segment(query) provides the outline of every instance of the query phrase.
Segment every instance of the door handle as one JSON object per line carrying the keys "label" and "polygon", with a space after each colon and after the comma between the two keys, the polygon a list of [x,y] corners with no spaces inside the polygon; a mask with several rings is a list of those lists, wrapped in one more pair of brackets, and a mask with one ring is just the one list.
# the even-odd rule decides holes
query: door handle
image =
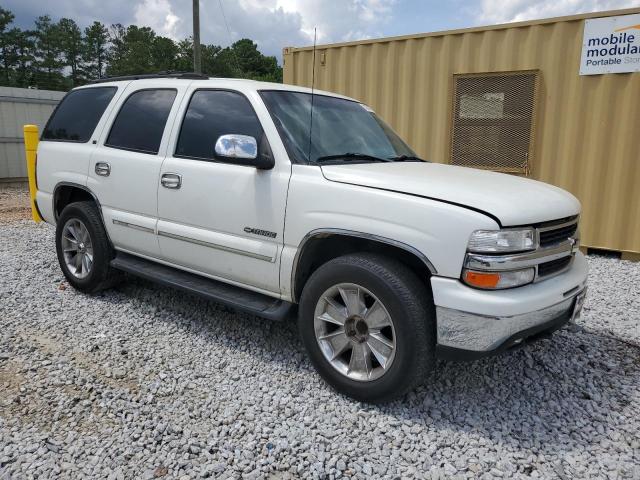
{"label": "door handle", "polygon": [[110,175],[111,168],[109,163],[103,162],[97,162],[95,165],[95,172],[97,175],[106,177]]}
{"label": "door handle", "polygon": [[182,179],[181,175],[174,173],[166,173],[161,175],[161,185],[166,188],[173,189],[178,189],[181,187]]}

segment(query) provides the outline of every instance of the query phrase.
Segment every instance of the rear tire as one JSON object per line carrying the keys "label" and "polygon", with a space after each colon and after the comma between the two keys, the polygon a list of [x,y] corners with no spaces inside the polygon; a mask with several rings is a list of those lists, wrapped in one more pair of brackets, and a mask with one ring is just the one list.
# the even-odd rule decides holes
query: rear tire
{"label": "rear tire", "polygon": [[395,260],[375,254],[350,254],[329,261],[316,270],[305,285],[300,301],[298,325],[301,337],[313,364],[324,380],[336,390],[357,400],[374,403],[385,402],[401,396],[425,379],[435,364],[436,324],[431,291],[405,265]]}
{"label": "rear tire", "polygon": [[95,203],[88,201],[70,203],[63,210],[56,224],[56,248],[59,264],[69,284],[78,290],[87,293],[93,293],[113,285],[120,277],[117,271],[110,267],[110,262],[114,255],[99,212]]}

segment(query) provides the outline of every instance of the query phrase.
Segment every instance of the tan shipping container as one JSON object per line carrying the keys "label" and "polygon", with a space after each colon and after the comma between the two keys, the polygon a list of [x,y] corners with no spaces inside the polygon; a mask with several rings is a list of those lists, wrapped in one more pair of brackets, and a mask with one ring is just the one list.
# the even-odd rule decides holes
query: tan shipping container
{"label": "tan shipping container", "polygon": [[[624,258],[640,259],[640,72],[579,76],[579,69],[585,19],[640,13],[640,7],[534,21],[318,46],[315,52],[315,88],[336,92],[355,98],[370,106],[396,130],[423,158],[442,163],[463,163],[471,151],[492,142],[501,148],[483,168],[519,173],[567,189],[582,201],[581,242],[583,246],[621,251]],[[284,83],[310,87],[312,82],[314,47],[284,48]],[[508,113],[491,114],[504,103],[504,94],[521,96],[514,118],[528,118],[530,128],[511,124],[508,136],[501,135],[497,117],[506,118]],[[506,93],[480,96],[476,94],[478,73],[485,84],[500,84]],[[519,157],[524,163],[507,163],[509,155]],[[473,137],[473,128],[482,128],[483,138]],[[473,112],[482,110],[483,121]],[[478,145],[468,141],[470,134]]]}

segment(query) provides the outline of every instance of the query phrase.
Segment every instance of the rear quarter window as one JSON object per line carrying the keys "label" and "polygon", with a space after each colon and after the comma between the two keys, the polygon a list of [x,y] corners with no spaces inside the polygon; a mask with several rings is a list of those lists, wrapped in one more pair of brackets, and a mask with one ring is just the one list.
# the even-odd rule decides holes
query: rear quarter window
{"label": "rear quarter window", "polygon": [[52,115],[46,125],[42,135],[42,140],[77,142],[88,142],[109,103],[117,91],[117,87],[93,87],[72,91],[65,96]]}

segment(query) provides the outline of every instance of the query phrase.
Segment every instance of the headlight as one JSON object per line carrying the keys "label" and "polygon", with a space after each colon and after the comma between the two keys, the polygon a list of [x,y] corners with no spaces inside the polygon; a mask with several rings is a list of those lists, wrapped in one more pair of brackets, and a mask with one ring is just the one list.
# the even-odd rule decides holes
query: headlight
{"label": "headlight", "polygon": [[463,280],[469,285],[477,288],[486,289],[502,289],[525,285],[532,282],[535,276],[535,268],[528,268],[526,269],[509,271],[493,272],[484,272],[465,269],[463,272]]}
{"label": "headlight", "polygon": [[475,253],[496,253],[517,252],[537,249],[536,231],[530,227],[524,229],[510,229],[494,231],[488,230],[478,230],[473,232],[468,243],[468,251]]}

